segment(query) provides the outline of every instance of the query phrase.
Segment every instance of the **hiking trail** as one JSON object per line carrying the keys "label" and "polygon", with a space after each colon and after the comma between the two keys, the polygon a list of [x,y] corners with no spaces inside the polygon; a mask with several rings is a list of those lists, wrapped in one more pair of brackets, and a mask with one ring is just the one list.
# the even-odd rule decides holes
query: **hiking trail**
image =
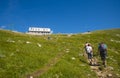
{"label": "hiking trail", "polygon": [[[98,78],[119,78],[119,77],[115,75],[112,71],[113,71],[113,67],[109,66],[103,67],[105,66],[101,65],[100,60],[99,60],[95,57],[93,57],[93,62],[91,66],[90,64],[90,69],[95,72]],[[86,58],[88,58],[86,53],[83,54],[87,61],[89,60]]]}
{"label": "hiking trail", "polygon": [[91,70],[95,72],[98,78],[117,78],[112,76],[114,76],[114,74],[112,72],[113,69],[109,66],[104,67],[104,66],[99,63],[98,59],[94,57],[93,60],[94,63],[95,61],[95,65],[90,65]]}
{"label": "hiking trail", "polygon": [[64,52],[61,52],[57,54],[55,58],[51,59],[48,63],[49,64],[47,64],[42,68],[30,74],[26,75],[26,78],[36,78],[48,71],[51,67],[57,63],[64,54]]}

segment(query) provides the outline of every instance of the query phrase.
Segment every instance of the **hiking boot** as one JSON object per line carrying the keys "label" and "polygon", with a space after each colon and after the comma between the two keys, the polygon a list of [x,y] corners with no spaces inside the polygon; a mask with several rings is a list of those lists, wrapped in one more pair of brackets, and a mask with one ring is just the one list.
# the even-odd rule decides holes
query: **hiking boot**
{"label": "hiking boot", "polygon": [[89,65],[92,65],[92,62],[90,62]]}
{"label": "hiking boot", "polygon": [[103,63],[104,67],[106,67],[106,63],[104,61]]}

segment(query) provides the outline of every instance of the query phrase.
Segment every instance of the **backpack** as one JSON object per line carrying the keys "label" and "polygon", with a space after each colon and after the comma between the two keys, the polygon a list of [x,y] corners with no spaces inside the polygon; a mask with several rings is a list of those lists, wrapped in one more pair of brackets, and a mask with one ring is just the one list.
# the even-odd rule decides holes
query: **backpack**
{"label": "backpack", "polygon": [[100,52],[102,52],[106,51],[107,47],[105,44],[100,44],[99,48]]}

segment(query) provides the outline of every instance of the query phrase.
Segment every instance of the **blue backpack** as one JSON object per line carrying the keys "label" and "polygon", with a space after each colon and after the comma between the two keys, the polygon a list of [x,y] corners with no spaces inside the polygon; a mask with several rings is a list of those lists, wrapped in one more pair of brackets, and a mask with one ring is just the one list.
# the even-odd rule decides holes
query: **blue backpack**
{"label": "blue backpack", "polygon": [[99,48],[100,52],[102,52],[106,51],[107,47],[105,44],[100,44]]}

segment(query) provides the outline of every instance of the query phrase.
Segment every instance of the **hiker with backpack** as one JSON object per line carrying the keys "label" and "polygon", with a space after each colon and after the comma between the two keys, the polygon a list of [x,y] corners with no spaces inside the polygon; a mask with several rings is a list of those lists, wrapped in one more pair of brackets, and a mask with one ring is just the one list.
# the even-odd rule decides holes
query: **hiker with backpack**
{"label": "hiker with backpack", "polygon": [[106,62],[107,50],[107,45],[105,43],[101,42],[98,47],[98,51],[100,55],[102,62],[102,63],[104,66],[105,68],[106,66]]}
{"label": "hiker with backpack", "polygon": [[86,51],[88,58],[90,66],[91,64],[92,66],[92,61],[93,53],[93,49],[90,43],[89,42],[87,46],[86,44]]}

